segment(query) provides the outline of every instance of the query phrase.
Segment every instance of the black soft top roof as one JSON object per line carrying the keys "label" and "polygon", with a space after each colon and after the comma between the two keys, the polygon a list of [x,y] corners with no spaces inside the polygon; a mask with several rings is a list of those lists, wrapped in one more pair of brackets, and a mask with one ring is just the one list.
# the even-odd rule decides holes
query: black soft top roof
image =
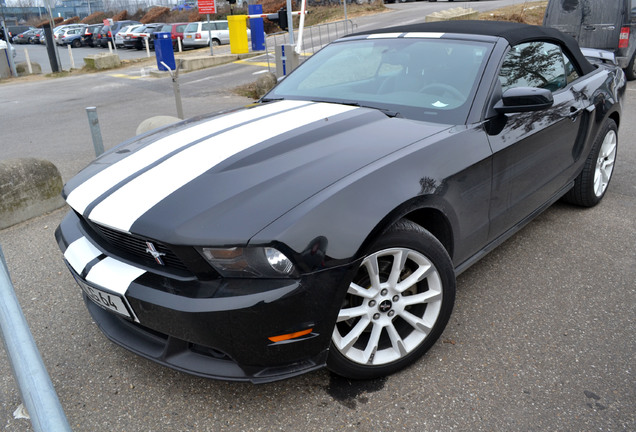
{"label": "black soft top roof", "polygon": [[552,42],[560,45],[569,52],[584,74],[590,73],[595,69],[582,54],[575,39],[555,29],[541,26],[536,26],[512,22],[497,21],[455,20],[453,21],[445,21],[415,24],[385,28],[357,33],[352,36],[369,34],[427,32],[469,34],[484,35],[504,38],[511,45],[537,40]]}

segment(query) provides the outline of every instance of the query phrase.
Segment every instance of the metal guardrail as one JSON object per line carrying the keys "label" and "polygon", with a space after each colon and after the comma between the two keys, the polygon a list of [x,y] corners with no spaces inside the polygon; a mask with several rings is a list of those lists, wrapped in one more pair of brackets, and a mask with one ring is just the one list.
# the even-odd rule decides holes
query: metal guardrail
{"label": "metal guardrail", "polygon": [[15,294],[3,253],[0,246],[0,325],[3,341],[22,400],[29,414],[33,428],[37,432],[66,432],[71,430],[52,383],[48,374]]}
{"label": "metal guardrail", "polygon": [[[300,55],[301,62],[309,55],[313,54],[327,44],[337,39],[353,32],[356,26],[351,19],[321,24],[304,28],[303,41],[303,46]],[[275,47],[281,45],[289,43],[289,32],[285,31],[267,35],[265,39],[265,47],[267,55],[268,67],[271,71],[271,67],[275,68],[276,64],[274,60],[270,62],[270,55],[274,58]],[[294,40],[298,40],[298,28],[294,32]]]}

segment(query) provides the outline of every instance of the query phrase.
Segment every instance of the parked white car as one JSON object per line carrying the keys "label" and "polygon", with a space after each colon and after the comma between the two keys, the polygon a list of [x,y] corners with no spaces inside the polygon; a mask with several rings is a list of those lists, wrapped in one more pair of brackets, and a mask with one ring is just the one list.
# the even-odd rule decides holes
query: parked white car
{"label": "parked white car", "polygon": [[[223,44],[228,44],[230,40],[228,21],[211,21],[209,22],[193,22],[188,24],[184,31],[183,46],[191,48],[210,46],[210,33],[211,35],[212,45],[215,46]],[[247,34],[249,40],[251,37],[251,31],[247,28]]]}
{"label": "parked white car", "polygon": [[124,45],[124,40],[126,35],[133,32],[134,30],[143,26],[145,26],[142,24],[135,24],[128,26],[124,27],[117,32],[115,36],[115,42],[117,47],[123,47]]}

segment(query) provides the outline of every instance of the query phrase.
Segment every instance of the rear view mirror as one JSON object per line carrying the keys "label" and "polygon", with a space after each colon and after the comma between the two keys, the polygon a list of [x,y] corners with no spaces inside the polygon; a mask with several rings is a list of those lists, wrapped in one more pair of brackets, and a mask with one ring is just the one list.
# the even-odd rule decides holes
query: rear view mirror
{"label": "rear view mirror", "polygon": [[506,90],[503,94],[501,100],[496,103],[494,109],[500,114],[520,112],[528,112],[546,109],[552,106],[554,102],[551,90],[531,87],[519,87]]}

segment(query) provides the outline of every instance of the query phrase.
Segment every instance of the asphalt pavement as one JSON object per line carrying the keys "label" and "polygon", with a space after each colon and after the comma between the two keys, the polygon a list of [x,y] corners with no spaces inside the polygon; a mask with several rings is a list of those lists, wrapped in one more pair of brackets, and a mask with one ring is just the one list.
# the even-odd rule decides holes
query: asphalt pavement
{"label": "asphalt pavement", "polygon": [[[18,296],[73,431],[332,431],[341,430],[364,431],[636,431],[635,325],[636,307],[636,221],[635,158],[633,121],[626,118],[621,130],[620,162],[603,203],[587,211],[563,204],[554,205],[532,223],[458,278],[457,302],[448,327],[434,348],[411,368],[387,378],[368,382],[352,382],[338,378],[323,370],[277,383],[258,385],[220,382],[198,378],[162,367],[119,348],[106,339],[91,320],[81,300],[80,290],[63,263],[52,233],[66,209],[0,231],[0,239]],[[6,431],[30,431],[29,420],[13,418],[20,400],[4,351],[0,353],[0,417]],[[634,107],[634,96],[627,102]]]}
{"label": "asphalt pavement", "polygon": [[[280,382],[263,385],[219,382],[195,377],[162,367],[119,348],[103,337],[85,309],[80,291],[64,264],[52,234],[66,208],[0,231],[0,241],[19,300],[70,423],[74,431],[451,431],[636,431],[636,143],[636,82],[629,82],[626,94],[616,168],[605,199],[594,209],[582,209],[558,203],[459,277],[456,305],[447,328],[435,347],[413,366],[388,378],[367,382],[345,381],[323,370]],[[142,113],[131,95],[163,100],[172,109],[171,86],[159,86],[157,79],[112,77],[111,72],[59,80],[47,86],[33,82],[0,89],[1,158],[40,154],[59,165],[66,180],[92,158],[83,108],[97,99],[102,103],[100,117],[107,148],[131,136],[140,119],[165,112],[155,103],[146,103]],[[231,94],[219,76],[251,81],[259,70],[230,65],[211,71],[188,74],[184,88],[186,116],[238,106],[250,101]],[[29,420],[13,418],[20,399],[4,349],[0,351],[0,423],[5,431],[31,431]],[[50,117],[25,119],[20,92],[39,94],[41,102],[51,107]],[[76,85],[94,83],[94,96],[85,96]]]}

